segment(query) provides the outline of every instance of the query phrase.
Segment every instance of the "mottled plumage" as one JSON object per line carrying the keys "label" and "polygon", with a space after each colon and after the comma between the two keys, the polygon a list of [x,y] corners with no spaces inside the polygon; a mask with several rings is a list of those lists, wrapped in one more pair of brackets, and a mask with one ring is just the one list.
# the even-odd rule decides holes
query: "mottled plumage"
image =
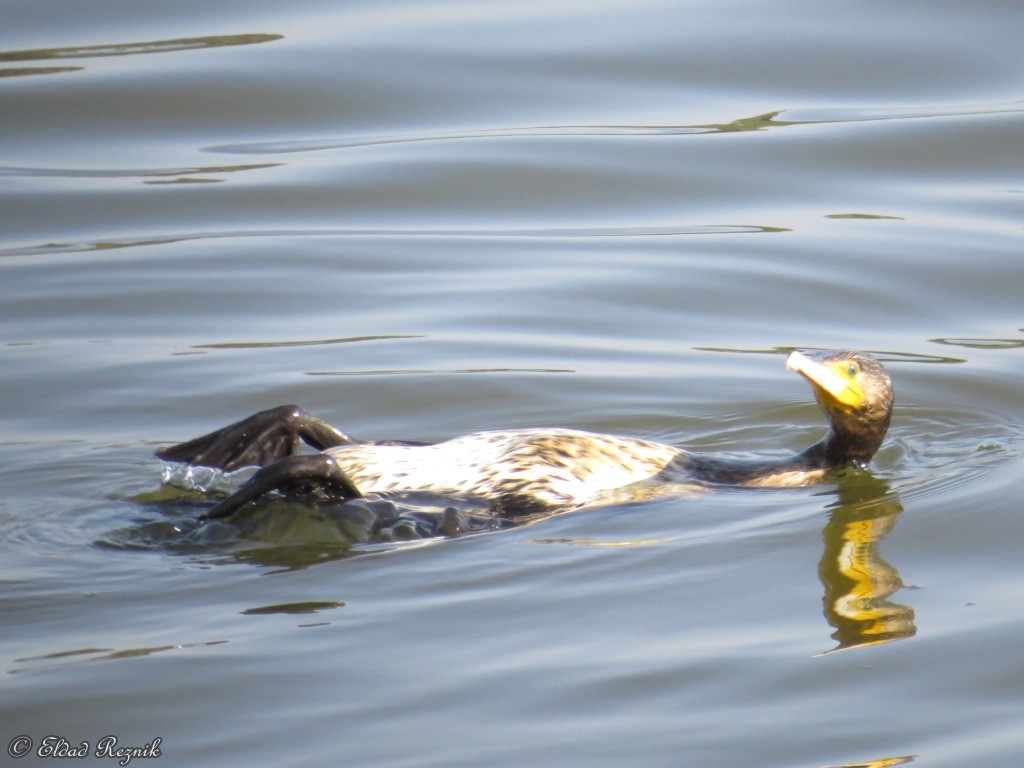
{"label": "mottled plumage", "polygon": [[528,497],[551,507],[580,505],[600,493],[653,477],[683,453],[680,449],[649,441],[563,429],[523,429],[474,433],[434,445],[380,445],[362,442],[325,449],[363,494],[418,490],[461,495],[490,500],[508,496]]}

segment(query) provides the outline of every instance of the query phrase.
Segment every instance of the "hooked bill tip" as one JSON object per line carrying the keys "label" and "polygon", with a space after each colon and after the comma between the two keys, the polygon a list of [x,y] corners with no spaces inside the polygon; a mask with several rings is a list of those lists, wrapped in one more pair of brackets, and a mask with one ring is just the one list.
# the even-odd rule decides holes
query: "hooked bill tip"
{"label": "hooked bill tip", "polygon": [[809,358],[798,351],[793,351],[787,356],[785,364],[786,370],[791,370],[800,371],[809,363],[813,362]]}

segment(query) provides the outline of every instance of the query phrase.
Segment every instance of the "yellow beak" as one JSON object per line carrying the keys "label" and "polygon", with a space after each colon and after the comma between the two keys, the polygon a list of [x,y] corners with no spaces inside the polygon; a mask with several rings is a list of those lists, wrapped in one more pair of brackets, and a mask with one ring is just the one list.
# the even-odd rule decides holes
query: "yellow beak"
{"label": "yellow beak", "polygon": [[806,378],[814,387],[820,398],[824,397],[825,404],[832,404],[844,411],[848,412],[860,406],[864,400],[864,394],[856,377],[849,377],[842,371],[844,364],[841,360],[833,364],[822,364],[794,350],[786,359],[786,370],[795,370]]}

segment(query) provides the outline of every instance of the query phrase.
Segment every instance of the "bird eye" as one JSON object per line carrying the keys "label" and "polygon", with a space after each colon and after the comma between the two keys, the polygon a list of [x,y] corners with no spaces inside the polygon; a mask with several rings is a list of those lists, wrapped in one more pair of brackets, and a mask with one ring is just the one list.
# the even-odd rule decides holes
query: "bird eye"
{"label": "bird eye", "polygon": [[853,378],[857,376],[860,370],[858,364],[854,362],[849,364],[847,371],[848,378]]}

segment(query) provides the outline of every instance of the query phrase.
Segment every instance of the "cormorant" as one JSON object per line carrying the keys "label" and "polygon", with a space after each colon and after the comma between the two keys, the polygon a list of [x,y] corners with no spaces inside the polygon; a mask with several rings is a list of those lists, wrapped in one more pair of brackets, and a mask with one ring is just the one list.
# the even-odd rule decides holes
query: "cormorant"
{"label": "cormorant", "polygon": [[[881,445],[889,424],[893,401],[892,383],[881,364],[867,354],[847,351],[827,353],[816,360],[794,351],[787,357],[786,366],[807,378],[831,425],[826,437],[798,454],[780,459],[738,460],[696,454],[653,441],[566,429],[519,429],[477,432],[436,444],[357,440],[294,405],[274,407],[191,441],[159,450],[156,455],[163,460],[232,471],[247,466],[261,467],[244,485],[203,516],[207,519],[227,517],[271,490],[316,500],[344,501],[371,493],[426,491],[485,500],[498,514],[510,516],[575,508],[599,501],[602,494],[643,481],[696,485],[791,486],[810,484],[845,466],[865,466]],[[320,451],[314,455],[299,455],[300,441]]]}

